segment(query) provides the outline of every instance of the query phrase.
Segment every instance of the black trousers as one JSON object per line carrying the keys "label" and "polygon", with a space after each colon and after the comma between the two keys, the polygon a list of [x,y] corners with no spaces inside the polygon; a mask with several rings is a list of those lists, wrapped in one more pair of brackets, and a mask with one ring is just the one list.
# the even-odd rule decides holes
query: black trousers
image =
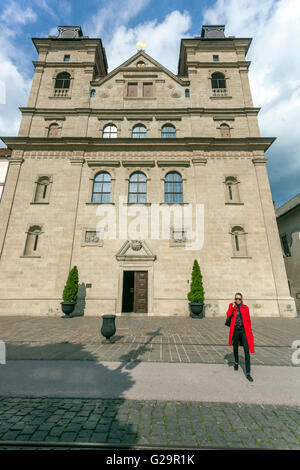
{"label": "black trousers", "polygon": [[250,374],[250,355],[249,348],[244,328],[241,329],[235,328],[232,339],[234,356],[235,362],[238,363],[238,343],[240,342],[241,345],[243,345],[245,357],[245,361],[246,371],[247,374]]}

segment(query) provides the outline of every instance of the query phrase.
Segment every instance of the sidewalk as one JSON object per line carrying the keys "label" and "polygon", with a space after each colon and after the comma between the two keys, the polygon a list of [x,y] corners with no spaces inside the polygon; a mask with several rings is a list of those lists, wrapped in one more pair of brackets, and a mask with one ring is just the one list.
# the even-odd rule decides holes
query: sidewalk
{"label": "sidewalk", "polygon": [[141,400],[212,402],[265,404],[295,406],[300,406],[300,369],[296,367],[256,366],[252,368],[253,383],[248,382],[245,376],[243,360],[238,371],[234,371],[232,367],[222,364],[197,364],[130,362],[126,363],[121,362],[69,361],[62,360],[54,361],[21,360],[23,361],[10,361],[4,366],[0,366],[0,396],[21,397],[98,398]]}

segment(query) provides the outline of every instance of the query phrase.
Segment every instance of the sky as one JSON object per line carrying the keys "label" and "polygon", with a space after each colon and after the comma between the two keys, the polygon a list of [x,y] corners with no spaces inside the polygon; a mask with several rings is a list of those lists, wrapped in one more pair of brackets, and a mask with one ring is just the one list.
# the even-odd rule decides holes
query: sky
{"label": "sky", "polygon": [[33,75],[32,61],[38,58],[31,37],[45,37],[57,34],[57,26],[70,24],[81,25],[84,35],[101,38],[105,47],[110,71],[136,53],[136,41],[142,40],[147,42],[146,52],[172,72],[177,73],[180,38],[199,36],[202,24],[226,24],[225,34],[240,37],[252,37],[253,41],[246,59],[252,60],[249,75],[254,105],[262,108],[259,114],[259,122],[262,136],[277,137],[276,141],[266,153],[268,170],[273,198],[277,208],[300,191],[300,131],[299,126],[300,96],[300,62],[299,58],[300,42],[300,0],[111,0],[15,0],[0,0],[0,136],[17,136],[21,115],[18,107],[26,106]]}

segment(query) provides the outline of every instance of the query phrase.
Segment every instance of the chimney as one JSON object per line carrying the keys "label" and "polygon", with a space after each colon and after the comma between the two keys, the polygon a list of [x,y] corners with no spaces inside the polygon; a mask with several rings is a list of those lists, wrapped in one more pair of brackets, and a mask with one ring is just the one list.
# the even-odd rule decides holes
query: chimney
{"label": "chimney", "polygon": [[224,34],[225,29],[225,25],[203,25],[202,28],[201,34],[201,38],[208,39],[221,38],[225,38],[225,32]]}
{"label": "chimney", "polygon": [[84,38],[82,31],[81,26],[75,26],[71,25],[69,26],[58,26],[58,36],[49,36],[49,38],[68,39],[79,39]]}

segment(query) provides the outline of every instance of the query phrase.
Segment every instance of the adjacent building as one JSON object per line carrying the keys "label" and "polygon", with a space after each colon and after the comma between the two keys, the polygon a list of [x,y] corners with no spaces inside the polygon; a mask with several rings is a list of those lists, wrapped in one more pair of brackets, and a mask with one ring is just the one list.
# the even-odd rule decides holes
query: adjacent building
{"label": "adjacent building", "polygon": [[277,209],[276,214],[279,233],[281,241],[282,249],[289,285],[291,295],[294,297],[298,314],[300,314],[300,193],[299,193]]}
{"label": "adjacent building", "polygon": [[271,196],[265,154],[275,138],[260,136],[257,118],[259,108],[253,106],[248,77],[249,62],[246,58],[251,38],[226,37],[224,25],[203,26],[201,36],[181,39],[177,76],[141,49],[120,66],[108,73],[106,55],[101,39],[84,36],[80,26],[60,26],[58,36],[32,39],[39,56],[34,62],[34,77],[27,106],[21,109],[22,119],[18,136],[1,138],[12,152],[0,210],[0,291],[1,313],[38,315],[59,313],[63,288],[70,268],[77,264],[80,280],[78,311],[87,315],[99,315],[104,313],[162,315],[189,315],[187,296],[194,258],[199,261],[205,289],[205,315],[223,317],[236,291],[242,292],[253,316],[296,316],[295,300],[290,295]]}

